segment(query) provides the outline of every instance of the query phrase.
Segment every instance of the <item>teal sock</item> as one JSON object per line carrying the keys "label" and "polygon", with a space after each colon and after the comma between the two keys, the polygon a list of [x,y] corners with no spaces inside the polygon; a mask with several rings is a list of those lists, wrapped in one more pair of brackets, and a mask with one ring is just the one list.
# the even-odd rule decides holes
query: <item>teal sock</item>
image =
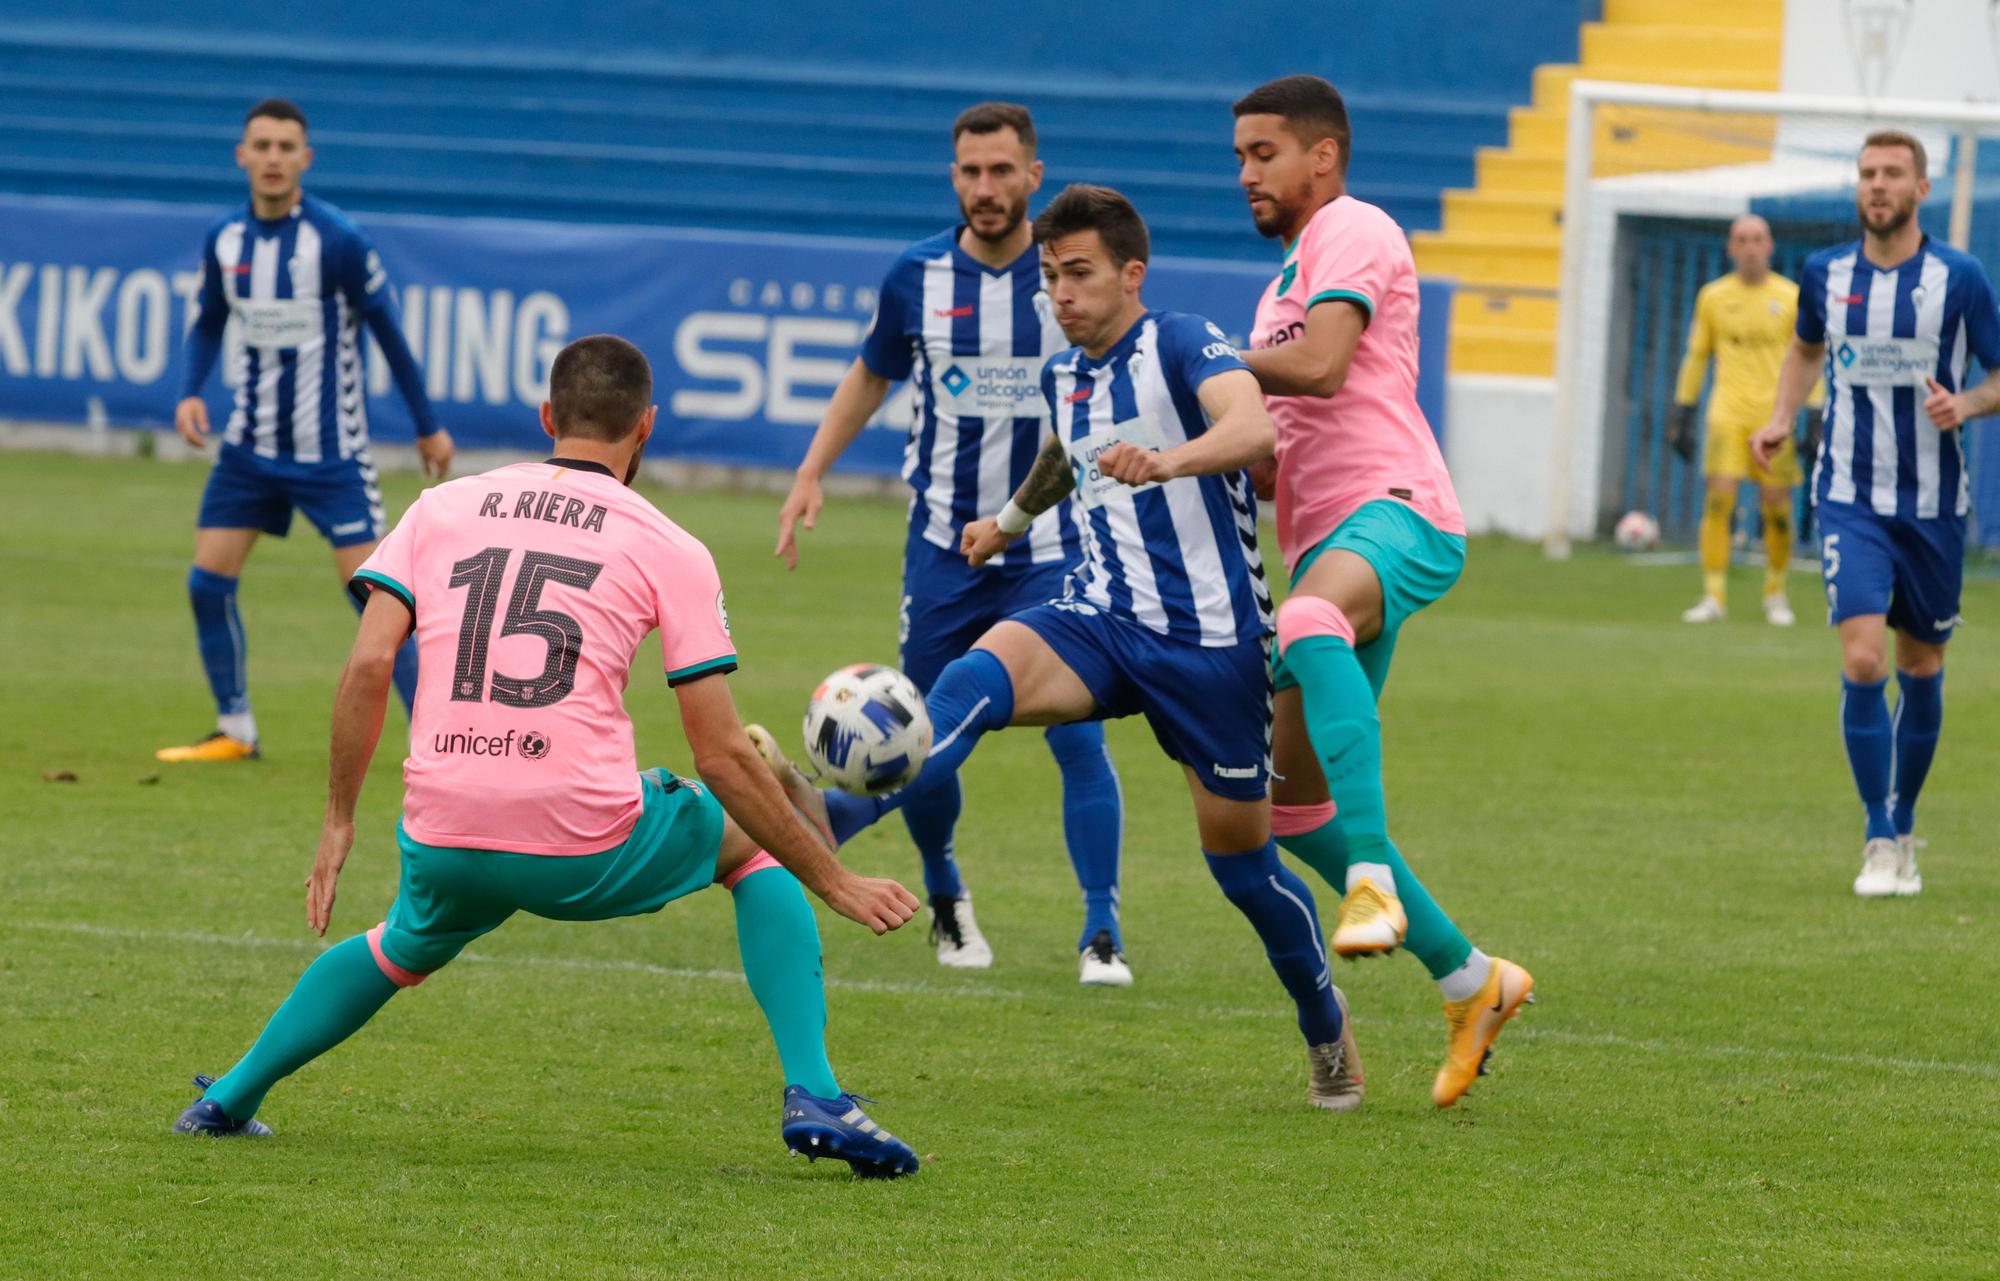
{"label": "teal sock", "polygon": [[1341,882],[1330,882],[1345,891],[1345,867],[1355,863],[1381,863],[1390,867],[1409,922],[1405,945],[1437,978],[1464,963],[1472,945],[1418,881],[1388,835],[1381,779],[1380,722],[1375,700],[1375,686],[1355,650],[1339,637],[1314,633],[1293,641],[1284,651],[1284,662],[1299,681],[1308,732],[1336,807],[1338,825],[1346,846]]}
{"label": "teal sock", "polygon": [[1274,836],[1277,844],[1288,853],[1310,867],[1339,895],[1344,893],[1348,855],[1346,842],[1337,821],[1330,821],[1307,832]]}
{"label": "teal sock", "polygon": [[740,952],[751,992],[765,1016],[775,1042],[787,1085],[796,1085],[821,1098],[834,1098],[841,1093],[827,1058],[824,1035],[827,1019],[821,962],[821,946],[813,913],[795,876],[780,867],[766,867],[743,878],[732,887]]}
{"label": "teal sock", "polygon": [[357,1032],[399,989],[376,964],[364,935],[354,935],[324,952],[306,970],[290,995],[273,1015],[248,1053],[205,1094],[233,1120],[242,1122],[254,1116],[268,1091],[279,1081]]}

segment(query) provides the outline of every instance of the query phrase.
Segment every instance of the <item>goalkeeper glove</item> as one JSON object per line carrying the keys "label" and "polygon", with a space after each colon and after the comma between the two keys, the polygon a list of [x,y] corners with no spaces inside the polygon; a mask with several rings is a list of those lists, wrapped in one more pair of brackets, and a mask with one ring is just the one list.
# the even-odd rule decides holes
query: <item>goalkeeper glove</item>
{"label": "goalkeeper glove", "polygon": [[1693,463],[1695,458],[1695,435],[1694,420],[1697,406],[1676,404],[1669,411],[1665,434],[1666,442],[1685,463]]}

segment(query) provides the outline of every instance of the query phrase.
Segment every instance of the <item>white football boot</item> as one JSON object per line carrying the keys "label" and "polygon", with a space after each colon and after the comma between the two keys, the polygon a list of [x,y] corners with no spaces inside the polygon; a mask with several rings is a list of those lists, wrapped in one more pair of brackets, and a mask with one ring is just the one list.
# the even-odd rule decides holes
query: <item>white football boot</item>
{"label": "white football boot", "polygon": [[1897,838],[1896,878],[1895,893],[1900,896],[1914,896],[1921,893],[1923,884],[1918,862],[1918,850],[1927,846],[1927,842],[1910,835],[1902,835]]}
{"label": "white football boot", "polygon": [[1704,595],[1698,603],[1681,613],[1681,620],[1686,623],[1699,624],[1721,622],[1725,617],[1725,609],[1721,602],[1712,596]]}
{"label": "white football boot", "polygon": [[1130,987],[1134,980],[1132,971],[1113,941],[1111,933],[1108,929],[1100,929],[1080,954],[1080,984],[1116,987]]}
{"label": "white football boot", "polygon": [[993,951],[980,931],[973,912],[971,892],[963,891],[956,899],[943,895],[935,895],[930,899],[931,919],[930,937],[937,949],[938,964],[951,968],[986,969],[993,965]]}
{"label": "white football boot", "polygon": [[1796,621],[1795,616],[1785,596],[1781,593],[1774,593],[1763,598],[1763,611],[1768,624],[1779,627],[1792,627]]}
{"label": "white football boot", "polygon": [[[1857,896],[1865,898],[1888,897],[1903,892],[1899,888],[1899,869],[1900,855],[1897,841],[1890,838],[1875,838],[1867,841],[1864,847],[1862,869],[1853,882],[1853,891]],[[1915,873],[1914,851],[1910,856],[1911,873]]]}

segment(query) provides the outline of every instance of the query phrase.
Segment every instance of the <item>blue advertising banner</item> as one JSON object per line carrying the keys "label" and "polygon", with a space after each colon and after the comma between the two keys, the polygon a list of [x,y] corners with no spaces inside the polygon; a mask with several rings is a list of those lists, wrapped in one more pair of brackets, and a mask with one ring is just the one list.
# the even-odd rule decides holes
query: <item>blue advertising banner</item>
{"label": "blue advertising banner", "polygon": [[[633,340],[653,361],[661,420],[649,457],[728,465],[792,468],[799,460],[874,311],[878,283],[901,247],[879,241],[384,215],[357,218],[381,254],[439,418],[463,448],[540,449],[538,417],[551,359],[572,336],[611,331]],[[0,418],[155,428],[170,426],[199,279],[198,252],[207,228],[225,211],[179,205],[0,196]],[[1153,264],[1145,294],[1152,306],[1203,314],[1241,343],[1270,270],[1254,264],[1163,259]],[[1450,284],[1425,281],[1422,400],[1433,425],[1442,427]],[[899,469],[910,404],[900,388],[843,461],[843,469],[891,474]],[[408,441],[412,426],[378,353],[369,352],[370,434],[380,441]],[[229,413],[228,351],[204,390],[218,429]]]}

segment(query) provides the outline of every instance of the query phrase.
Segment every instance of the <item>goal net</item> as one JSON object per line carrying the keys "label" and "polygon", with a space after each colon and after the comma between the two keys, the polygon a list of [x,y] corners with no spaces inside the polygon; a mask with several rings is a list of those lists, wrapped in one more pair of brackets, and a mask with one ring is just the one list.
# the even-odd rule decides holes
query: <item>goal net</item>
{"label": "goal net", "polygon": [[[1654,514],[1669,541],[1691,541],[1701,506],[1700,458],[1684,464],[1665,443],[1665,429],[1698,288],[1731,269],[1724,248],[1730,221],[1747,212],[1765,216],[1777,242],[1773,269],[1794,279],[1808,254],[1861,233],[1855,210],[1857,152],[1864,136],[1880,128],[1904,129],[1925,143],[1932,191],[1918,213],[1926,232],[1978,255],[1991,273],[2000,272],[2000,104],[1944,104],[1576,82],[1569,125],[1548,549],[1565,555],[1571,537],[1603,536],[1625,510]],[[1974,505],[1990,493],[1988,533],[2000,538],[2000,440],[1973,460]],[[1976,430],[1965,442],[1978,455]]]}

